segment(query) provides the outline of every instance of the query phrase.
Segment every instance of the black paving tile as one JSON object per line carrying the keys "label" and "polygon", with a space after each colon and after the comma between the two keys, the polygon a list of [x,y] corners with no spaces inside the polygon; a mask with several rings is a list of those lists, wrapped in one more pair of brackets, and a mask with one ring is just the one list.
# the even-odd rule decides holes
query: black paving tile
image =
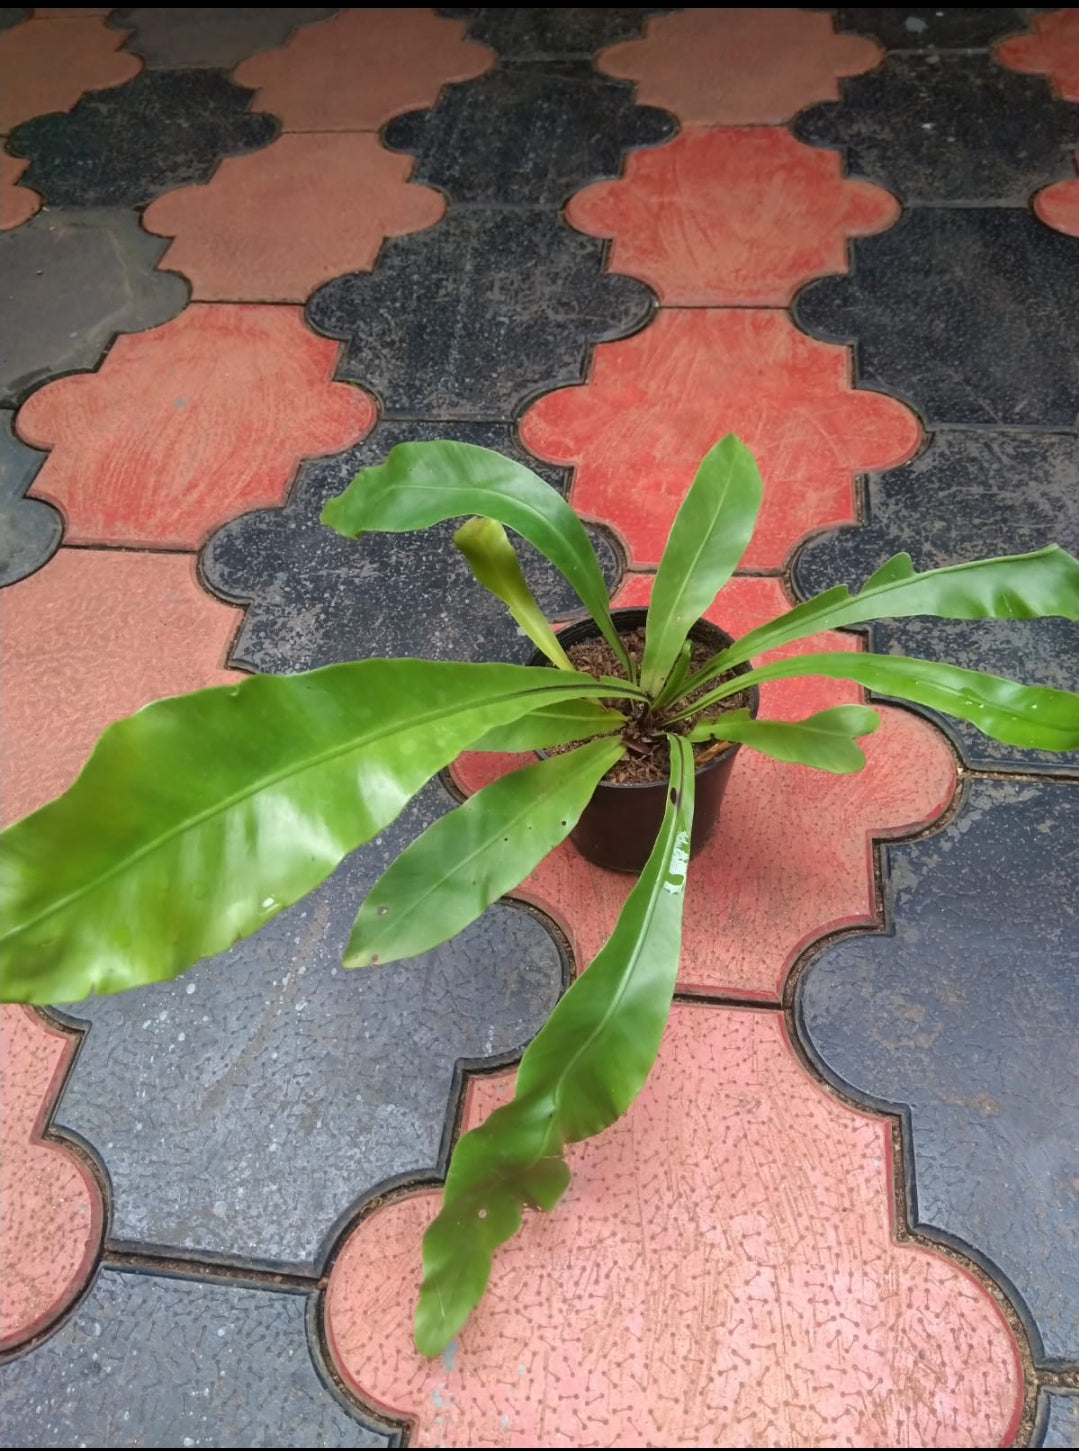
{"label": "black paving tile", "polygon": [[811,963],[798,986],[797,1015],[802,1036],[829,1076],[870,1104],[903,1106],[909,1116],[912,1222],[967,1247],[1014,1287],[1029,1327],[1036,1361],[1079,1360],[1079,1067],[1075,1049],[1075,1026],[1079,1012],[1079,786],[968,778],[958,815],[943,830],[921,840],[885,848],[887,934],[851,937],[833,944]]}
{"label": "black paving tile", "polygon": [[170,240],[143,232],[134,213],[120,209],[43,210],[19,228],[0,233],[0,404],[18,403],[38,383],[57,374],[95,368],[116,333],[138,331],[160,324],[178,314],[187,302],[190,288],[178,274],[153,270]]}
{"label": "black paving tile", "polygon": [[4,1445],[14,1447],[382,1447],[399,1443],[397,1438],[368,1425],[327,1387],[312,1363],[306,1332],[307,1296],[104,1269],[70,1320],[54,1335],[32,1351],[0,1367],[0,1412],[4,1427]]}
{"label": "black paving tile", "polygon": [[1039,1393],[1038,1409],[1039,1413],[1037,1429],[1033,1445],[1048,1448],[1079,1448],[1079,1391],[1043,1391]]}
{"label": "black paving tile", "polygon": [[30,8],[4,7],[0,9],[0,31],[8,30],[21,23],[30,16]]}
{"label": "black paving tile", "polygon": [[1075,319],[1079,314],[1079,242],[1045,226],[1027,212],[1008,208],[912,208],[888,232],[852,242],[852,273],[810,283],[794,300],[794,318],[806,331],[833,341],[854,342],[857,384],[897,395],[917,408],[931,426],[943,424],[1071,428],[1079,412],[1079,352],[1075,347]]}
{"label": "black paving tile", "polygon": [[1023,10],[995,8],[965,9],[902,8],[898,9],[849,8],[834,11],[836,30],[853,30],[875,37],[888,48],[901,50],[986,48],[999,37],[1027,29]]}
{"label": "black paving tile", "polygon": [[666,12],[661,8],[553,8],[477,8],[470,11],[460,9],[440,12],[470,18],[468,37],[489,44],[504,59],[520,59],[547,56],[589,56],[602,47],[641,35],[645,20],[650,16]]}
{"label": "black paving tile", "polygon": [[557,207],[590,181],[619,176],[624,149],[657,144],[675,133],[675,118],[656,108],[634,105],[632,84],[600,77],[587,62],[512,65],[467,83],[447,86],[434,109],[409,113],[390,122],[382,134],[385,145],[419,156],[412,180],[440,187],[455,202]]}
{"label": "black paving tile", "polygon": [[234,85],[222,70],[146,70],[120,86],[87,92],[70,112],[55,112],[23,122],[11,132],[7,144],[12,155],[31,158],[31,164],[19,181],[41,193],[49,207],[138,207],[171,188],[205,182],[223,156],[245,153],[269,144],[280,131],[280,122],[270,115],[247,113],[254,91]]}
{"label": "black paving tile", "polygon": [[43,501],[26,499],[24,495],[35,477],[45,456],[42,452],[28,447],[14,436],[12,424],[13,414],[8,410],[0,410],[0,587],[13,583],[31,574],[48,560],[59,546],[63,530],[63,521],[59,511]]}
{"label": "black paving tile", "polygon": [[338,376],[365,384],[381,398],[386,417],[511,420],[538,394],[583,380],[589,345],[629,334],[648,320],[654,306],[651,291],[635,279],[600,272],[605,244],[572,231],[552,214],[467,209],[451,213],[433,229],[386,242],[375,271],[351,273],[324,285],[308,300],[307,318],[317,331],[348,340]]}
{"label": "black paving tile", "polygon": [[[860,584],[889,556],[907,549],[918,569],[938,568],[976,558],[1034,550],[1054,541],[1079,555],[1079,439],[1073,434],[1027,433],[980,430],[940,430],[913,462],[869,478],[865,490],[865,524],[815,536],[796,557],[793,582],[804,598],[837,583]],[[946,621],[918,618],[876,623],[869,628],[874,650],[945,661],[1009,677],[1071,690],[1079,683],[1079,629],[1065,619],[1007,621]],[[1079,752],[1061,754],[1025,751],[992,741],[968,725],[925,711],[948,729],[968,765],[984,768],[1079,773]]]}
{"label": "black paving tile", "polygon": [[1056,179],[1073,174],[1072,149],[1079,144],[1079,107],[1054,99],[1045,79],[999,68],[985,55],[891,55],[880,69],[844,80],[842,101],[815,106],[799,115],[793,130],[803,141],[842,148],[848,172],[884,186],[907,205],[942,202],[1004,203],[1023,208],[1033,192]]}
{"label": "black paving tile", "polygon": [[150,69],[216,68],[228,70],[258,51],[283,45],[295,28],[336,14],[334,8],[140,8],[113,8],[108,23],[118,29],[131,29],[134,33],[122,49],[142,57]]}

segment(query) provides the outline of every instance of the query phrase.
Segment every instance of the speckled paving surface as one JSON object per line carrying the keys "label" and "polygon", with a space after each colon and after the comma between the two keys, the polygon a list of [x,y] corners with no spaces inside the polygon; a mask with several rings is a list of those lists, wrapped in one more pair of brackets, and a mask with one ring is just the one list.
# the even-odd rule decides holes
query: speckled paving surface
{"label": "speckled paving surface", "polygon": [[[472,590],[444,529],[348,544],[317,523],[323,500],[400,440],[451,437],[496,447],[532,464],[584,515],[617,602],[643,603],[673,514],[706,447],[732,429],[759,455],[767,500],[744,566],[708,612],[735,633],[828,584],[860,581],[899,548],[923,568],[1056,542],[1079,552],[1079,10],[191,9],[0,9],[0,582],[3,815],[12,821],[69,785],[103,726],[152,699],[258,671],[285,672],[372,655],[524,659],[527,647],[494,602]],[[321,888],[254,937],[164,986],[47,1010],[1,1010],[0,1444],[11,1446],[939,1447],[1079,1444],[1079,761],[1003,747],[927,713],[885,705],[862,775],[835,778],[740,753],[719,830],[691,877],[679,996],[651,1081],[623,1121],[573,1154],[574,1182],[557,1214],[535,1218],[499,1255],[487,1300],[441,1359],[422,1361],[408,1338],[420,1243],[455,1134],[505,1098],[520,1051],[609,928],[627,885],[563,847],[455,942],[369,976],[338,965],[357,900],[401,845],[513,759],[468,755]],[[1076,688],[1079,633],[1064,621],[944,627],[915,620],[873,626],[872,645]],[[794,716],[860,696],[853,686],[812,677],[763,687],[769,713]],[[534,555],[527,573],[552,618],[574,606],[565,585]],[[863,649],[863,635],[836,634],[827,649]]]}

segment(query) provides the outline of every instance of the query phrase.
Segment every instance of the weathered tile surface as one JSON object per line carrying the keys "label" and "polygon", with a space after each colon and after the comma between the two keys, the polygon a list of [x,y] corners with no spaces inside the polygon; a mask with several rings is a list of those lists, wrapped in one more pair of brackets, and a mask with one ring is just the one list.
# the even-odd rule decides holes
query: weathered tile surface
{"label": "weathered tile surface", "polygon": [[1079,311],[1079,279],[1074,240],[1048,228],[1024,210],[997,207],[965,208],[910,209],[890,231],[852,242],[853,273],[812,283],[795,300],[794,317],[808,331],[837,341],[857,339],[856,368],[858,385],[895,394],[917,407],[930,425],[951,423],[1005,427],[1073,427],[1079,407],[1079,356],[1074,347],[1074,319]]}
{"label": "weathered tile surface", "polygon": [[388,240],[375,272],[346,275],[318,289],[307,305],[307,318],[318,331],[347,342],[337,376],[358,380],[378,394],[386,417],[510,419],[538,392],[582,380],[591,344],[627,333],[646,321],[653,305],[650,291],[633,279],[601,273],[603,244],[571,231],[552,213],[466,209],[450,213],[434,228],[414,236]]}
{"label": "weathered tile surface", "polygon": [[28,188],[16,184],[29,162],[2,154],[0,158],[0,230],[6,230],[21,225],[40,209],[42,202],[40,195]]}
{"label": "weathered tile surface", "polygon": [[122,209],[47,210],[0,238],[0,403],[9,406],[20,401],[34,385],[58,373],[95,368],[115,334],[152,327],[179,313],[187,300],[188,288],[178,275],[153,270],[167,243],[143,231],[135,214]]}
{"label": "weathered tile surface", "polygon": [[800,984],[797,1010],[805,1040],[831,1075],[869,1102],[903,1106],[909,1116],[912,1219],[964,1245],[1013,1287],[1029,1326],[1035,1360],[1079,1360],[1079,1160],[1075,1132],[1079,1111],[1075,1026],[1079,1003],[1079,906],[1074,888],[1079,864],[1079,791],[1071,784],[967,780],[959,813],[943,831],[916,842],[886,848],[887,934],[855,937],[834,944],[809,966]]}
{"label": "weathered tile surface", "polygon": [[331,8],[141,8],[118,8],[110,12],[112,26],[134,31],[126,40],[125,51],[143,58],[148,69],[212,68],[229,69],[258,51],[282,45],[295,28],[329,17],[336,12]]}
{"label": "weathered tile surface", "polygon": [[1047,76],[1055,92],[1067,101],[1079,102],[1079,8],[1063,8],[1034,15],[1031,22],[1033,33],[1017,36],[1003,42],[994,50],[994,57],[1000,64],[1022,71],[1029,71]]}
{"label": "weathered tile surface", "polygon": [[1024,28],[1023,12],[1017,9],[999,8],[903,8],[898,9],[876,8],[845,8],[834,11],[837,28],[872,35],[891,50],[923,50],[984,48],[998,37]]}
{"label": "weathered tile surface", "polygon": [[933,53],[891,56],[874,72],[847,80],[841,102],[815,107],[797,117],[795,134],[814,145],[840,146],[849,172],[883,185],[906,205],[965,202],[982,205],[992,202],[1023,208],[1037,187],[1070,169],[1070,153],[1079,138],[1079,110],[1053,98],[1042,78],[1024,77],[995,65],[986,54],[942,56]]}
{"label": "weathered tile surface", "polygon": [[14,582],[33,572],[48,560],[59,545],[63,528],[62,518],[56,509],[41,500],[26,500],[24,496],[41,465],[43,455],[19,441],[12,432],[12,414],[7,410],[0,410],[0,587]]}
{"label": "weathered tile surface", "polygon": [[104,1269],[73,1319],[36,1350],[0,1368],[0,1410],[6,1426],[5,1444],[20,1447],[112,1446],[381,1447],[394,1442],[352,1412],[329,1389],[311,1361],[305,1334],[306,1296]]}
{"label": "weathered tile surface", "polygon": [[417,154],[414,180],[442,188],[455,202],[557,207],[588,181],[618,175],[623,152],[627,147],[655,145],[674,134],[674,118],[653,108],[635,105],[631,85],[598,76],[587,61],[516,64],[465,84],[447,87],[434,110],[406,114],[389,123],[384,132],[385,145]]}
{"label": "weathered tile surface", "polygon": [[601,47],[639,35],[648,18],[663,11],[647,8],[480,8],[456,13],[469,16],[468,37],[493,47],[503,59],[527,59],[575,56],[589,57]]}
{"label": "weathered tile surface", "polygon": [[145,71],[124,85],[86,93],[68,114],[57,113],[27,121],[13,131],[7,142],[11,154],[32,159],[23,182],[41,192],[48,207],[137,207],[172,188],[206,181],[223,156],[251,151],[272,141],[281,127],[274,116],[249,113],[252,91],[233,84],[221,70]]}
{"label": "weathered tile surface", "polygon": [[33,487],[65,510],[68,542],[196,549],[216,526],[243,510],[282,501],[300,459],[334,451],[365,435],[374,419],[374,406],[363,390],[331,381],[337,349],[305,328],[298,307],[194,304],[161,328],[118,338],[98,372],[62,378],[40,389],[19,411],[18,428],[24,440],[51,450]]}
{"label": "weathered tile surface", "polygon": [[84,91],[117,85],[133,78],[140,69],[137,58],[119,52],[125,37],[105,27],[104,12],[73,12],[61,22],[42,17],[40,12],[30,20],[7,31],[0,45],[0,132],[5,133],[27,119],[49,112],[70,110]]}
{"label": "weathered tile surface", "polygon": [[1071,179],[1053,184],[1037,193],[1033,202],[1035,212],[1045,224],[1070,236],[1079,237],[1079,180]]}
{"label": "weathered tile surface", "polygon": [[919,431],[913,415],[896,400],[851,388],[849,352],[809,340],[779,311],[768,309],[662,309],[650,326],[626,340],[597,348],[587,383],[543,396],[522,418],[521,439],[539,456],[575,466],[571,497],[577,512],[610,524],[627,543],[634,566],[658,563],[672,521],[705,452],[728,431],[736,432],[756,454],[765,483],[764,502],[742,567],[779,569],[792,546],[809,529],[853,518],[853,473],[900,460],[916,447]]}
{"label": "weathered tile surface", "polygon": [[[934,434],[925,450],[913,461],[868,481],[865,500],[867,523],[812,538],[797,556],[793,578],[801,595],[810,596],[836,583],[859,584],[892,554],[907,550],[920,570],[1001,554],[1026,552],[1055,541],[1074,554],[1079,553],[1079,439],[1075,434],[945,429]],[[869,633],[875,650],[945,661],[1024,681],[1073,690],[1079,678],[1079,630],[1067,619],[945,621],[917,618],[873,623]],[[1031,752],[990,740],[971,726],[949,720],[941,722],[957,742],[967,763],[980,768],[1079,773],[1079,753]]]}
{"label": "weathered tile surface", "polygon": [[257,89],[257,106],[280,117],[285,131],[376,130],[396,114],[433,104],[443,84],[477,76],[489,68],[494,58],[489,48],[464,39],[464,22],[441,18],[427,8],[349,8],[327,20],[298,30],[282,48],[245,60],[234,73],[237,83]]}
{"label": "weathered tile surface", "polygon": [[1079,1445],[1079,1393],[1064,1391],[1042,1391],[1039,1396],[1040,1426],[1042,1433],[1032,1444],[1048,1448],[1073,1448]]}
{"label": "weathered tile surface", "polygon": [[[554,487],[566,488],[565,471],[544,466],[520,449],[506,425],[383,422],[358,446],[332,458],[304,463],[285,508],[248,513],[223,526],[210,540],[201,557],[201,573],[215,593],[248,606],[230,658],[247,669],[278,672],[312,668],[369,653],[388,657],[422,654],[431,658],[526,661],[532,649],[500,602],[476,584],[452,540],[455,523],[404,535],[369,533],[360,541],[345,540],[318,521],[324,502],[345,488],[359,469],[382,461],[396,443],[446,438],[496,449],[539,471]],[[553,618],[581,607],[578,600],[556,571],[524,541],[517,544],[528,581],[542,608]],[[591,532],[609,585],[616,583],[620,564],[604,534]]]}
{"label": "weathered tile surface", "polygon": [[225,158],[207,184],[171,191],[147,207],[142,224],[150,231],[173,237],[161,264],[184,273],[191,280],[194,298],[206,301],[281,301],[302,303],[314,288],[343,272],[372,267],[384,237],[423,229],[437,222],[445,210],[444,200],[430,188],[408,183],[411,161],[388,153],[373,134],[284,134],[265,149],[240,158]]}
{"label": "weathered tile surface", "polygon": [[814,277],[847,270],[847,238],[880,230],[894,223],[900,213],[896,202],[880,188],[843,176],[838,155],[801,144],[781,127],[687,127],[669,145],[629,154],[619,180],[599,182],[575,194],[565,210],[570,224],[588,234],[612,238],[610,270],[635,275],[653,288],[664,306],[786,306],[797,288]]}
{"label": "weathered tile surface", "polygon": [[598,57],[598,69],[607,74],[637,81],[637,101],[672,110],[683,124],[772,124],[784,122],[812,102],[838,98],[838,79],[871,68],[881,55],[875,43],[856,36],[834,34],[829,14],[796,9],[708,8],[680,9],[650,20],[646,37],[613,45]]}
{"label": "weathered tile surface", "polygon": [[[438,1203],[433,1192],[412,1196],[375,1211],[347,1239],[329,1282],[326,1313],[331,1352],[345,1378],[380,1405],[414,1417],[413,1446],[678,1446],[1007,1445],[1021,1404],[1021,1381],[1013,1342],[991,1298],[956,1264],[892,1239],[887,1125],[856,1113],[822,1091],[794,1060],[777,1014],[677,1004],[649,1081],[625,1117],[597,1139],[569,1150],[575,1180],[553,1213],[529,1216],[521,1233],[499,1251],[485,1299],[450,1350],[431,1362],[418,1357],[409,1339],[422,1232]],[[473,1125],[510,1094],[509,1076],[470,1081],[464,1126]]]}

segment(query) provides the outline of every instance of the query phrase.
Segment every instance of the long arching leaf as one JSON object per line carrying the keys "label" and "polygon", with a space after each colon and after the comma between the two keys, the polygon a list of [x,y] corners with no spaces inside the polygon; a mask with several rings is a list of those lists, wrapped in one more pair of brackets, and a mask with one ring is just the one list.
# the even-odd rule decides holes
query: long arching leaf
{"label": "long arching leaf", "polygon": [[862,770],[866,759],[855,739],[875,731],[880,723],[879,714],[871,708],[854,703],[825,709],[794,722],[750,718],[748,710],[729,711],[713,721],[704,722],[688,734],[692,741],[739,742],[773,759],[801,764],[839,774],[846,774]]}
{"label": "long arching leaf", "polygon": [[490,731],[470,745],[469,750],[512,753],[536,750],[619,731],[626,723],[627,717],[617,711],[603,708],[595,700],[582,699],[546,706]]}
{"label": "long arching leaf", "polygon": [[680,950],[683,893],[692,822],[694,777],[692,747],[684,738],[672,736],[670,796],[655,846],[605,945],[559,1003],[522,1058],[513,1100],[459,1140],[448,1171],[442,1209],[425,1234],[423,1244],[424,1277],[416,1312],[416,1346],[424,1355],[438,1354],[459,1330],[487,1286],[494,1251],[519,1229],[524,1206],[551,1209],[569,1184],[570,1172],[562,1157],[563,1146],[600,1132],[624,1113],[644,1083],[656,1055],[673,994]]}
{"label": "long arching leaf", "polygon": [[0,940],[0,994],[4,999],[45,1003],[75,999],[165,979],[250,933],[323,880],[348,853],[390,823],[425,781],[485,732],[544,704],[610,691],[587,675],[509,665],[367,660],[285,677],[261,676],[155,703],[106,729],[79,778],[65,795],[7,829],[0,838],[3,930]]}
{"label": "long arching leaf", "polygon": [[354,923],[343,960],[346,967],[369,966],[414,956],[452,938],[478,917],[486,907],[513,888],[573,829],[602,776],[626,752],[619,737],[611,737],[550,757],[495,780],[432,825],[399,856],[372,887]]}
{"label": "long arching leaf", "polygon": [[642,688],[656,695],[665,682],[691,626],[704,614],[737,566],[753,534],[762,494],[762,480],[751,452],[732,434],[728,434],[705,455],[672,525],[656,575],[648,607],[645,646],[641,672]]}
{"label": "long arching leaf", "polygon": [[633,674],[610,617],[607,588],[583,524],[561,495],[531,470],[492,450],[456,441],[401,443],[392,449],[384,463],[361,471],[342,494],[327,501],[320,518],[344,537],[358,538],[368,531],[401,532],[421,529],[460,515],[490,516],[528,540],[561,572],[593,617],[629,675]]}

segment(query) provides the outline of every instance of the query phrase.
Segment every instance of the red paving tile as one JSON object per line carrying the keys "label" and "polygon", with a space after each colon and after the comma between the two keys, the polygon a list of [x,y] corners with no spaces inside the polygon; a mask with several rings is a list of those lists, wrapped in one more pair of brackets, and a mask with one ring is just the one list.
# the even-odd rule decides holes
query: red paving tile
{"label": "red paving tile", "polygon": [[701,306],[735,305],[786,306],[799,286],[818,276],[848,271],[846,239],[882,230],[899,218],[899,204],[884,190],[867,182],[843,178],[839,153],[801,144],[785,128],[688,127],[667,146],[629,153],[623,178],[594,184],[573,196],[565,212],[572,225],[587,234],[614,238],[609,267],[647,281],[666,305]]}
{"label": "red paving tile", "polygon": [[65,513],[67,542],[195,549],[214,528],[242,511],[282,503],[299,460],[340,450],[364,436],[374,421],[375,404],[360,388],[330,381],[339,345],[307,331],[299,307],[194,304],[164,326],[118,338],[98,372],[73,375],[44,386],[23,405],[15,420],[23,441],[50,450],[31,492],[58,505]]}
{"label": "red paving tile", "polygon": [[[411,1312],[419,1279],[420,1235],[438,1205],[434,1192],[413,1194],[377,1210],[349,1235],[331,1274],[325,1306],[330,1353],[345,1380],[376,1405],[414,1419],[410,1444],[422,1446],[987,1446],[1010,1444],[1022,1405],[1022,1378],[1015,1344],[991,1297],[961,1268],[940,1256],[893,1240],[889,1128],[885,1121],[855,1112],[824,1092],[794,1059],[779,1014],[678,1003],[648,1085],[623,1119],[597,1139],[569,1151],[576,1179],[552,1215],[528,1215],[523,1232],[498,1253],[486,1298],[453,1347],[431,1363],[410,1346]],[[510,1074],[469,1081],[464,1126],[472,1126],[510,1094]]]}
{"label": "red paving tile", "polygon": [[[905,710],[881,707],[882,726],[862,743],[868,764],[860,774],[842,777],[776,762],[743,748],[738,754],[715,835],[694,862],[688,878],[679,990],[778,1002],[790,965],[810,942],[837,928],[874,923],[876,910],[871,838],[898,834],[936,819],[950,801],[955,785],[954,759],[940,732]],[[588,962],[608,935],[632,883],[630,878],[588,864],[568,842],[549,855],[515,893],[544,909],[563,926],[580,964]],[[825,707],[864,699],[858,688],[838,680],[808,677],[769,683],[761,687],[761,715],[795,720]],[[737,635],[788,607],[778,580],[738,577],[723,590],[707,617]],[[454,765],[456,781],[468,793],[523,762],[521,757],[468,753]],[[852,635],[833,632],[776,651],[776,659],[811,649],[852,650],[859,644]],[[652,577],[630,575],[615,604],[645,604]]]}
{"label": "red paving tile", "polygon": [[27,814],[67,788],[84,763],[96,737],[106,725],[154,699],[240,678],[222,666],[243,612],[210,597],[199,587],[192,556],[62,548],[44,568],[0,593],[0,692],[4,701],[4,730],[0,750],[0,793],[6,821]]}
{"label": "red paving tile", "polygon": [[1032,19],[1033,33],[1016,36],[1002,42],[993,50],[994,58],[1003,65],[1016,70],[1047,75],[1054,90],[1062,99],[1079,102],[1079,8],[1069,8],[1034,15]]}
{"label": "red paving tile", "polygon": [[49,18],[49,12],[38,11],[32,18],[0,36],[0,130],[6,132],[30,117],[71,108],[84,90],[108,87],[127,81],[141,70],[141,62],[134,55],[119,53],[128,33],[106,28],[103,18],[107,11],[55,12],[64,19]]}
{"label": "red paving tile", "polygon": [[662,310],[648,327],[628,339],[596,347],[589,382],[545,395],[525,413],[520,429],[524,444],[543,458],[576,465],[571,497],[577,512],[609,523],[625,540],[634,566],[658,563],[672,520],[703,454],[724,432],[735,431],[756,454],[766,485],[764,505],[743,567],[778,569],[795,543],[809,530],[849,522],[854,519],[853,474],[901,462],[918,446],[919,428],[913,414],[897,400],[851,387],[849,349],[810,339],[777,310]]}
{"label": "red paving tile", "polygon": [[103,1233],[104,1211],[97,1183],[81,1157],[61,1145],[42,1140],[42,1133],[76,1047],[73,1037],[50,1026],[33,1010],[7,1004],[0,1006],[0,1302],[0,1349],[6,1349],[27,1339],[51,1323],[82,1289],[92,1270]]}
{"label": "red paving tile", "polygon": [[0,230],[13,228],[20,225],[36,213],[42,205],[41,197],[36,191],[16,185],[18,179],[29,164],[29,159],[17,159],[4,154],[0,158]]}
{"label": "red paving tile", "polygon": [[1079,179],[1062,181],[1045,188],[1036,194],[1033,202],[1035,213],[1049,226],[1068,235],[1079,236]]}
{"label": "red paving tile", "polygon": [[834,34],[830,15],[797,9],[698,8],[650,19],[644,38],[621,42],[601,52],[596,65],[603,73],[638,81],[637,101],[671,109],[683,124],[774,124],[784,122],[812,102],[839,99],[838,78],[870,70],[883,56],[877,44],[861,36]]}
{"label": "red paving tile", "polygon": [[285,135],[263,150],[241,157],[226,158],[206,185],[177,189],[154,202],[142,217],[146,230],[175,237],[159,265],[183,272],[193,283],[193,297],[204,300],[303,302],[316,287],[336,275],[373,266],[383,238],[430,227],[445,213],[445,201],[433,188],[407,183],[414,159],[382,149],[374,133],[355,134]]}
{"label": "red paving tile", "polygon": [[394,115],[433,104],[443,83],[473,78],[491,67],[494,57],[489,48],[464,39],[464,21],[439,18],[429,9],[366,8],[346,10],[331,18],[299,29],[283,47],[254,56],[238,65],[232,76],[240,84],[259,91],[253,109],[273,112],[281,118],[285,131],[376,130]]}

